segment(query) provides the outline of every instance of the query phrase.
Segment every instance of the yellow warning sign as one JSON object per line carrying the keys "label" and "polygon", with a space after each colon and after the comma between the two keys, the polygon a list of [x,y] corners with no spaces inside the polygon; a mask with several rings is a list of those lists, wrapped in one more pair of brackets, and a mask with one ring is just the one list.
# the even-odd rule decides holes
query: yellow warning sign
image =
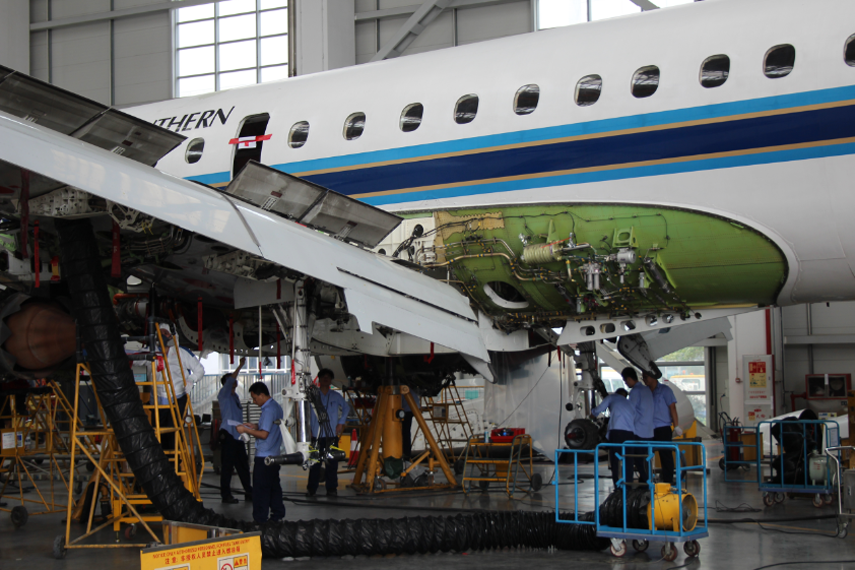
{"label": "yellow warning sign", "polygon": [[261,570],[261,560],[260,533],[256,532],[209,539],[177,545],[163,546],[141,550],[141,570]]}
{"label": "yellow warning sign", "polygon": [[749,362],[749,384],[750,388],[766,388],[767,384],[767,379],[766,362]]}

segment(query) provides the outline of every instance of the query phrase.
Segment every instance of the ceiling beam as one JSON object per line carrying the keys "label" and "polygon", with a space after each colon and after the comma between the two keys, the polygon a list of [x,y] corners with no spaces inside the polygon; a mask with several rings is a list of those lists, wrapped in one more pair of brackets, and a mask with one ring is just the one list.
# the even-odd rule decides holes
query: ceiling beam
{"label": "ceiling beam", "polygon": [[629,0],[633,3],[638,6],[644,11],[659,9],[659,6],[655,4],[649,0]]}
{"label": "ceiling beam", "polygon": [[152,13],[213,3],[217,0],[176,0],[112,11],[90,14],[74,17],[30,23],[30,32],[49,30],[103,21],[115,20]]}
{"label": "ceiling beam", "polygon": [[391,39],[384,44],[370,61],[374,62],[396,57],[402,53],[430,23],[434,20],[451,4],[453,0],[426,0],[413,14],[395,33]]}
{"label": "ceiling beam", "polygon": [[[410,5],[384,9],[360,12],[355,15],[356,22],[364,22],[413,15],[422,5],[420,4]],[[521,1],[519,0],[453,0],[448,7],[451,8],[469,8],[512,3]]]}

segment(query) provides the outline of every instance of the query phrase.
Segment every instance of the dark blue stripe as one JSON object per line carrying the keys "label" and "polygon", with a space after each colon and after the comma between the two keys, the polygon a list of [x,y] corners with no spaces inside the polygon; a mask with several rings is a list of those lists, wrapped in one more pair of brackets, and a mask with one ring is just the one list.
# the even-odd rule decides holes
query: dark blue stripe
{"label": "dark blue stripe", "polygon": [[434,186],[577,169],[619,165],[637,162],[663,160],[722,152],[735,152],[759,148],[855,137],[855,106],[810,111],[712,124],[681,127],[662,131],[647,132],[497,151],[410,163],[307,176],[311,181],[347,195],[396,190],[415,187]]}

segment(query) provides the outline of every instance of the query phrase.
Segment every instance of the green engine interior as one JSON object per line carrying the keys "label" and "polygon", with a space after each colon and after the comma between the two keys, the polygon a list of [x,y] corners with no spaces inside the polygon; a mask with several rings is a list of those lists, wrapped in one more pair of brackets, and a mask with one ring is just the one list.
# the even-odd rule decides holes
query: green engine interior
{"label": "green engine interior", "polygon": [[701,307],[747,306],[772,304],[787,275],[787,264],[781,251],[762,234],[730,220],[706,214],[670,208],[630,205],[591,204],[578,206],[562,205],[514,206],[434,212],[433,248],[427,247],[418,261],[423,265],[445,271],[487,313],[506,326],[563,324],[566,320],[675,312],[684,316]]}

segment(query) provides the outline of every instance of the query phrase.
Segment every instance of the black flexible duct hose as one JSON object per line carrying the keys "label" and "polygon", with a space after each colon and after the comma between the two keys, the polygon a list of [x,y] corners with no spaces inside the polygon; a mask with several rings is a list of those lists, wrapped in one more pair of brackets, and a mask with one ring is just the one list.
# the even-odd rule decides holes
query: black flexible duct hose
{"label": "black flexible duct hose", "polygon": [[[320,520],[258,524],[234,520],[207,509],[186,489],[164,454],[144,411],[122,342],[118,323],[109,295],[93,230],[88,220],[57,220],[56,227],[60,237],[64,276],[69,285],[79,337],[83,344],[100,401],[115,433],[116,438],[135,476],[154,505],[166,519],[199,524],[262,531],[262,551],[265,557],[289,557],[370,554],[403,554],[490,549],[504,547],[554,547],[573,550],[602,550],[609,545],[608,539],[597,538],[592,525],[557,524],[550,513],[497,512],[441,517],[414,517],[399,519]],[[593,520],[593,513],[588,513],[585,520]]]}

